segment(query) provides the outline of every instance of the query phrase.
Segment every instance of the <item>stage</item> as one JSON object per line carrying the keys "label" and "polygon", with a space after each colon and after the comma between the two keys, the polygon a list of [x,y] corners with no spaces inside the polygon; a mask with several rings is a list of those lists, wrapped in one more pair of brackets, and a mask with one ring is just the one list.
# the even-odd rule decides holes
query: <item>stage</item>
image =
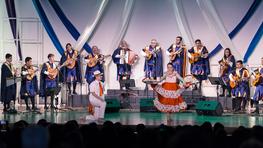
{"label": "stage", "polygon": [[[263,125],[263,116],[254,116],[247,114],[241,114],[225,113],[221,116],[201,116],[197,115],[195,111],[190,111],[178,113],[173,113],[171,122],[167,123],[167,118],[165,113],[161,113],[157,112],[150,113],[121,111],[116,113],[105,113],[105,121],[109,120],[113,122],[119,122],[125,125],[132,125],[143,124],[147,126],[158,126],[162,124],[173,126],[184,125],[200,125],[207,121],[213,124],[218,122],[222,123],[225,127],[232,128],[236,128],[240,126],[251,127],[255,125]],[[88,124],[93,121],[87,120],[86,119],[87,114],[86,110],[79,110],[77,111],[53,111],[41,112],[41,114],[34,113],[30,112],[29,113],[7,114],[0,114],[0,118],[7,120],[11,123],[16,122],[20,120],[24,120],[32,124],[36,123],[41,119],[45,119],[49,122],[63,124],[70,120],[77,120],[79,124]]]}

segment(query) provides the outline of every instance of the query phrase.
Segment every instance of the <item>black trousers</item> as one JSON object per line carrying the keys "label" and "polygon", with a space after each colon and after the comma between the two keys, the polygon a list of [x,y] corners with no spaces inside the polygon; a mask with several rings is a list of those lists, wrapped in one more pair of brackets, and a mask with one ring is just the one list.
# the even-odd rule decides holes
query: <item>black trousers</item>
{"label": "black trousers", "polygon": [[53,101],[54,101],[56,90],[56,88],[51,88],[46,90],[45,101],[45,107],[47,107],[47,97],[50,96],[51,98],[51,107],[54,107]]}
{"label": "black trousers", "polygon": [[[247,102],[247,98],[243,97],[235,97],[237,98],[233,98],[232,101],[232,108],[234,111],[238,111],[242,109],[242,110],[246,110],[245,109]],[[241,105],[242,103],[242,107]]]}
{"label": "black trousers", "polygon": [[32,108],[36,107],[35,106],[35,96],[29,96],[24,98],[26,106],[27,107],[29,107],[28,103],[28,99],[30,99],[31,100]]}

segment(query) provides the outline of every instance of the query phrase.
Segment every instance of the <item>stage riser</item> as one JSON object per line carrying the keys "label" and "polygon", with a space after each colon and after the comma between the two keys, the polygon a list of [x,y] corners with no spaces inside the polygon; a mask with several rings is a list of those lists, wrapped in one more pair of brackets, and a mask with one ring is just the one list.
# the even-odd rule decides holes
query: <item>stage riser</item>
{"label": "stage riser", "polygon": [[[223,108],[224,109],[231,110],[232,108],[232,98],[228,97],[227,98],[223,97],[219,97],[218,100],[221,104]],[[204,100],[217,101],[217,98],[215,97],[211,98],[207,98]]]}
{"label": "stage riser", "polygon": [[[106,96],[105,94],[105,99],[118,99],[120,102],[122,110],[123,109],[140,109],[140,101],[141,99],[150,98],[155,98],[157,97],[155,92],[153,90],[149,90],[148,93],[148,97],[147,94],[144,90],[136,90],[128,91],[131,95],[127,97],[125,97],[122,95],[128,92],[125,90],[117,90],[109,89],[107,92]],[[194,91],[192,91],[188,90],[183,92],[182,96],[186,102],[189,106],[195,106],[195,104],[199,101],[204,100],[204,99],[198,90]],[[137,96],[134,96],[135,95]]]}
{"label": "stage riser", "polygon": [[[127,91],[125,90],[112,89],[108,89],[107,92],[107,96],[118,96],[124,93],[127,93]],[[147,96],[147,91],[143,90],[129,90],[128,93],[135,94],[139,96]],[[155,94],[153,90],[148,90],[148,96],[154,96]]]}

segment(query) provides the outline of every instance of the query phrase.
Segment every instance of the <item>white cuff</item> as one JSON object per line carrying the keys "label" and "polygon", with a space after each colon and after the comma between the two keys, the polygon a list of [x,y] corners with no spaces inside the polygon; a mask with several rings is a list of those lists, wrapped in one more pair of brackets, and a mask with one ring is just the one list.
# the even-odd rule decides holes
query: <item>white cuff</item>
{"label": "white cuff", "polygon": [[190,54],[188,51],[187,56],[190,58],[192,58],[191,52]]}
{"label": "white cuff", "polygon": [[21,75],[22,73],[22,75],[26,75],[30,72],[26,71],[22,71]]}
{"label": "white cuff", "polygon": [[44,74],[48,75],[50,73],[48,71],[44,71]]}
{"label": "white cuff", "polygon": [[143,51],[141,51],[140,54],[145,57],[146,55],[147,54]]}
{"label": "white cuff", "polygon": [[230,81],[234,81],[233,76],[231,73],[229,76]]}
{"label": "white cuff", "polygon": [[166,55],[170,56],[171,54],[167,49],[166,51]]}

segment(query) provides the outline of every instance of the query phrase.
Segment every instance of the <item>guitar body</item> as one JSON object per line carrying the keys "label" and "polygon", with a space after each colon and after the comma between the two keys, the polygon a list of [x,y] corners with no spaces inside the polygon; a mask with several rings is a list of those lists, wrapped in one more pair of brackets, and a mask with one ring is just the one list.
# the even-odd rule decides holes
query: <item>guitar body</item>
{"label": "guitar body", "polygon": [[231,88],[233,89],[234,88],[238,85],[237,84],[235,81],[230,81],[229,83]]}
{"label": "guitar body", "polygon": [[183,50],[183,48],[180,49],[176,51],[172,51],[170,56],[168,57],[170,57],[170,61],[174,61],[178,53],[179,55]]}
{"label": "guitar body", "polygon": [[59,69],[55,68],[54,69],[50,67],[51,68],[47,68],[49,69],[47,70],[49,74],[48,77],[49,79],[54,80],[58,74],[58,70]]}
{"label": "guitar body", "polygon": [[258,86],[262,81],[262,76],[261,78],[260,74],[256,74],[255,78],[252,82],[253,87],[254,86]]}
{"label": "guitar body", "polygon": [[35,70],[31,68],[26,71],[28,71],[28,75],[26,76],[27,80],[32,80],[34,78],[35,74]]}
{"label": "guitar body", "polygon": [[146,60],[150,60],[151,59],[153,55],[152,54],[149,50],[146,49],[145,51],[146,55]]}
{"label": "guitar body", "polygon": [[233,81],[230,80],[229,85],[230,83],[230,86],[232,89],[236,87],[237,86],[240,79],[238,76],[233,76]]}
{"label": "guitar body", "polygon": [[193,57],[189,58],[190,65],[191,64],[192,64],[198,61],[198,60],[201,56],[201,54],[199,53],[191,53],[191,56]]}
{"label": "guitar body", "polygon": [[75,58],[68,58],[66,61],[66,67],[70,69],[74,68],[76,64],[76,62]]}
{"label": "guitar body", "polygon": [[92,67],[96,66],[99,61],[104,61],[104,59],[109,57],[112,55],[106,55],[98,54],[100,55],[96,55],[94,56],[90,55],[88,56],[89,62],[87,64],[88,67]]}
{"label": "guitar body", "polygon": [[90,60],[87,64],[88,67],[93,67],[97,64],[98,60],[98,58],[99,57],[95,56],[88,59]]}

